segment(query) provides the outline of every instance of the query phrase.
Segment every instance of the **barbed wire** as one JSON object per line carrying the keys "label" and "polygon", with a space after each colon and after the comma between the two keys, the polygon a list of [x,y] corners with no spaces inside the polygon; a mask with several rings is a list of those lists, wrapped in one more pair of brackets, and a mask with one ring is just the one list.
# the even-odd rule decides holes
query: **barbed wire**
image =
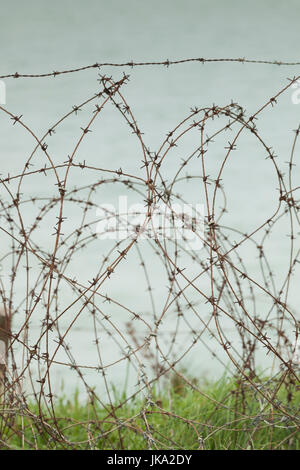
{"label": "barbed wire", "polygon": [[[1,114],[17,129],[21,128],[32,140],[33,144],[24,160],[23,170],[1,176],[0,231],[9,243],[2,245],[0,291],[3,307],[0,336],[6,350],[1,366],[1,446],[9,448],[11,436],[20,436],[19,418],[22,424],[21,442],[35,449],[38,435],[46,435],[49,447],[124,448],[123,430],[143,437],[146,448],[182,448],[172,433],[164,434],[152,419],[157,415],[166,420],[171,418],[188,426],[194,438],[194,448],[203,448],[216,434],[226,429],[233,433],[244,432],[252,439],[253,432],[279,426],[285,431],[283,442],[291,442],[299,427],[299,416],[293,400],[299,377],[299,359],[297,353],[300,326],[297,315],[289,300],[299,263],[299,249],[296,244],[299,224],[299,184],[294,180],[296,154],[300,130],[299,123],[292,134],[287,177],[282,171],[275,152],[258,130],[258,123],[266,109],[276,110],[277,102],[300,77],[295,77],[250,115],[234,100],[224,106],[194,107],[168,132],[155,151],[149,149],[124,90],[131,77],[125,74],[118,80],[100,73],[98,90],[79,105],[73,106],[54,123],[47,124],[47,131],[40,137],[23,116],[0,105]],[[272,208],[264,220],[256,216],[247,234],[239,225],[228,225],[228,188],[224,182],[227,167],[235,164],[234,154],[243,144],[243,134],[249,135],[265,158],[276,181],[272,186]],[[134,170],[126,171],[127,155],[123,155],[122,167],[114,168],[79,159],[80,148],[92,134],[104,109],[110,105],[118,113],[137,145]],[[219,425],[198,422],[197,416],[180,416],[157,400],[157,387],[164,387],[171,381],[214,403],[216,415],[220,409],[235,410],[235,419]],[[71,418],[61,416],[56,405],[55,378],[59,367],[75,373],[86,394],[91,412],[85,422],[76,422],[86,436],[79,442],[73,441],[69,431],[74,424]],[[222,402],[207,394],[183,369],[184,361],[196,350],[193,357],[200,367],[204,352],[234,379],[234,388]],[[207,59],[199,58],[157,62],[102,63],[74,69],[42,74],[10,74],[0,78],[50,77],[94,68],[111,67],[165,66],[194,62],[230,62],[281,65],[300,65],[296,62],[237,59]],[[65,159],[56,162],[50,144],[55,140],[57,131],[73,116],[80,118],[80,110],[83,116],[79,133],[74,129],[76,140]],[[282,280],[276,282],[278,267],[267,244],[273,235],[279,233],[282,223],[288,231],[289,245],[285,255],[286,269]],[[115,212],[111,206],[99,209],[98,194],[108,187],[110,196],[127,194],[140,205],[131,212]],[[127,365],[136,378],[135,388],[116,401],[111,384],[114,369]],[[81,329],[80,322],[84,318],[84,330],[90,331],[89,344],[93,351],[92,362],[85,361],[83,353],[86,346],[78,345],[72,334]],[[189,214],[174,208],[178,204],[182,207],[200,193],[204,206],[203,215],[194,209]],[[272,363],[271,372],[266,379],[262,379],[257,358],[262,350]],[[99,251],[99,239],[103,241],[102,252],[93,266],[83,259],[87,250]],[[120,416],[120,410],[128,410],[128,402],[140,396],[139,409],[126,418]],[[216,168],[211,165],[214,145],[218,142],[219,159]],[[81,187],[72,186],[74,172],[80,174]],[[88,371],[98,374],[97,387],[89,380]],[[137,308],[132,300],[140,294],[143,307]],[[164,219],[157,224],[157,207],[163,210]],[[36,195],[41,179],[45,193]],[[191,138],[191,148],[183,147],[186,138]],[[126,301],[125,292],[132,290],[132,299]],[[233,182],[242,183],[243,176],[235,176]],[[114,137],[118,137],[119,127],[113,127]],[[255,187],[248,197],[254,202]],[[88,279],[83,274],[83,264],[88,270]],[[171,158],[173,173],[167,163]],[[139,283],[144,286],[137,295]],[[247,401],[250,392],[253,404]],[[190,235],[195,245],[190,246]]]}
{"label": "barbed wire", "polygon": [[125,62],[101,62],[75,68],[68,69],[36,74],[31,73],[29,74],[24,74],[17,72],[0,75],[0,79],[9,78],[38,78],[55,77],[59,75],[66,74],[93,69],[99,69],[103,67],[114,67],[118,68],[123,67],[129,67],[160,66],[168,67],[174,65],[186,64],[195,62],[203,64],[210,63],[226,62],[230,63],[253,64],[284,66],[296,66],[300,65],[300,61],[265,60],[261,59],[233,58],[205,58],[201,57],[199,58],[188,58],[172,60],[167,59],[162,61],[150,61],[136,62],[132,60]]}

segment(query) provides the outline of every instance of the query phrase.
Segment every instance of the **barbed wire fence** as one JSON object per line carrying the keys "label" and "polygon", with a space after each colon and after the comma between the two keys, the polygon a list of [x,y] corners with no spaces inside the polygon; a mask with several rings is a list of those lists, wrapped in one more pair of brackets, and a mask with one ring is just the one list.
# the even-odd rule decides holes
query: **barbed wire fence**
{"label": "barbed wire fence", "polygon": [[[226,62],[296,66],[299,62],[197,58],[171,61],[151,62],[98,63],[74,69],[35,74],[14,73],[0,76],[1,79],[49,78],[95,68],[99,84],[96,92],[80,104],[72,107],[40,137],[21,114],[0,105],[1,112],[14,127],[20,128],[32,138],[33,147],[24,161],[23,170],[17,174],[1,175],[1,233],[7,247],[1,254],[0,292],[2,301],[2,313],[0,317],[1,447],[9,448],[9,436],[20,435],[19,418],[23,425],[22,442],[36,449],[37,435],[47,435],[49,448],[75,446],[86,448],[124,448],[122,436],[125,429],[144,438],[146,448],[180,448],[181,444],[152,424],[151,418],[158,413],[164,420],[183,421],[195,437],[194,449],[202,449],[209,438],[225,428],[248,433],[250,444],[253,431],[268,426],[279,426],[286,430],[285,443],[299,432],[299,417],[292,398],[299,389],[299,320],[289,301],[290,293],[299,278],[299,248],[296,243],[299,232],[299,185],[294,178],[300,126],[296,126],[290,145],[287,176],[282,172],[274,151],[258,131],[258,123],[267,107],[276,110],[277,100],[299,81],[300,76],[291,77],[285,86],[249,116],[239,103],[233,101],[224,106],[194,107],[168,132],[157,151],[148,148],[132,108],[126,97],[126,85],[131,78],[126,72],[117,80],[104,73],[105,68],[166,67],[192,62],[199,64]],[[244,402],[244,413],[236,412],[236,420],[219,427],[197,421],[197,416],[179,416],[157,401],[157,387],[164,389],[167,379],[175,381],[203,396],[203,389],[181,366],[194,350],[203,351],[236,379],[235,402]],[[272,211],[262,223],[259,217],[250,232],[222,223],[227,212],[227,192],[222,178],[246,132],[257,143],[276,178]],[[136,173],[126,172],[124,168],[106,168],[78,160],[79,149],[95,130],[107,105],[113,106],[137,143]],[[86,422],[75,424],[82,427],[86,437],[79,443],[70,440],[68,431],[74,424],[71,419],[59,415],[53,384],[58,367],[75,373],[84,389],[91,410]],[[52,142],[64,123],[84,110],[88,116],[67,158],[57,164],[50,151]],[[139,212],[117,214],[107,208],[99,212],[99,195],[105,186],[117,194],[128,194],[145,208]],[[283,282],[276,282],[277,268],[267,243],[282,223],[288,231],[289,247],[284,254],[286,267]],[[115,400],[109,373],[117,367],[129,368],[135,379],[135,389]],[[85,344],[70,344],[70,338],[84,317],[90,340],[93,345],[93,365],[79,359]],[[79,278],[86,248],[99,252],[100,245],[103,257],[95,269],[91,266],[88,282]],[[145,291],[138,292],[147,307],[144,311],[133,309],[131,301],[125,303],[121,294],[124,285],[134,289],[143,281]],[[181,142],[195,135],[193,150],[181,157],[171,180],[167,164]],[[187,214],[174,209],[174,203],[184,208],[190,194],[200,194],[204,207],[200,228],[198,211]],[[215,141],[221,142],[223,151],[216,174],[212,177],[209,160]],[[257,353],[261,349],[272,364],[271,374],[263,381],[257,362]],[[35,182],[50,177],[53,191],[50,195],[35,195]],[[124,418],[119,413],[136,397],[142,397],[135,415]],[[245,390],[250,390],[260,407],[259,412],[252,412],[245,397]],[[246,264],[245,247],[255,254],[255,271]],[[167,222],[157,224],[157,206],[168,214]],[[81,187],[72,186],[73,171],[80,172]],[[99,389],[89,382],[89,371],[98,375]],[[109,294],[111,284],[120,289],[120,297]],[[190,236],[202,246],[201,250],[191,247]],[[196,352],[193,361],[203,363],[202,353]],[[249,428],[237,427],[247,419],[253,426]],[[283,386],[287,392],[285,401],[278,395]],[[157,299],[154,286],[157,279],[161,288]],[[116,238],[115,222],[124,235]],[[239,347],[232,339],[232,330],[240,340]],[[227,405],[216,401],[216,412]],[[28,227],[28,213],[36,214]],[[153,279],[154,264],[158,278]],[[264,304],[256,302],[260,295]],[[30,428],[31,440],[25,432]]]}

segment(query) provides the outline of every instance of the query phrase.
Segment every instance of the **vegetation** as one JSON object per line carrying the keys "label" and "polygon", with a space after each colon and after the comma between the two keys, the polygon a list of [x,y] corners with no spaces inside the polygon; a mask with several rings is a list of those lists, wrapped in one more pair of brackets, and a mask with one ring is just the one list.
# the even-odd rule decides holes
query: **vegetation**
{"label": "vegetation", "polygon": [[[209,383],[198,385],[193,389],[176,378],[171,381],[171,385],[160,393],[154,390],[151,400],[139,397],[124,404],[126,397],[115,396],[115,407],[80,402],[77,391],[72,398],[62,397],[55,402],[55,416],[42,406],[43,419],[39,420],[39,407],[35,404],[30,404],[22,412],[15,410],[14,417],[2,422],[1,449],[125,449],[130,450],[151,449],[199,449],[222,450],[253,449],[258,450],[283,449],[300,450],[298,413],[300,402],[300,397],[296,390],[281,384],[277,394],[278,409],[249,385],[236,380],[223,378],[215,384]],[[271,393],[270,380],[265,379],[258,384],[266,398]],[[11,416],[11,409],[7,416]]]}

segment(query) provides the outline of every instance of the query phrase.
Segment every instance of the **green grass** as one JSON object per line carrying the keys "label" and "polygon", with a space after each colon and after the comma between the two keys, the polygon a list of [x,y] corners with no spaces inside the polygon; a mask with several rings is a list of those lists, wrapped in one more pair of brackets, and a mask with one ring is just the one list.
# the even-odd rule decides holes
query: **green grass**
{"label": "green grass", "polygon": [[[197,449],[201,448],[214,450],[233,449],[254,449],[258,450],[271,449],[300,449],[299,434],[299,416],[300,396],[281,386],[276,395],[277,404],[295,419],[288,418],[285,413],[264,401],[247,385],[242,387],[235,380],[225,378],[214,384],[208,383],[197,386],[205,395],[174,379],[170,386],[160,393],[154,391],[152,401],[147,403],[142,397],[130,401],[118,409],[118,405],[125,397],[115,397],[114,412],[108,405],[105,410],[102,406],[80,403],[76,394],[70,399],[63,397],[55,402],[56,425],[52,415],[43,408],[43,419],[48,423],[48,427],[40,424],[38,406],[32,403],[22,410],[14,410],[15,417],[5,424],[2,420],[2,433],[0,445],[2,449],[129,449],[137,450],[150,448],[155,449]],[[271,396],[273,390],[268,389],[269,384],[265,381],[265,391]],[[276,389],[276,385],[272,384],[272,389]],[[295,425],[298,421],[298,433]]]}

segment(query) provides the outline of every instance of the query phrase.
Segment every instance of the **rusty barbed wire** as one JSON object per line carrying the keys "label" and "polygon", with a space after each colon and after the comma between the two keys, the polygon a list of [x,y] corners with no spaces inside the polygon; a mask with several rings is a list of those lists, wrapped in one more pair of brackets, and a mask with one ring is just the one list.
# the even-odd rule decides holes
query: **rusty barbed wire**
{"label": "rusty barbed wire", "polygon": [[[170,432],[167,436],[151,421],[154,416],[185,423],[194,439],[196,449],[204,449],[207,442],[224,429],[247,433],[249,447],[255,431],[280,426],[286,433],[282,443],[291,442],[299,429],[299,411],[292,402],[299,382],[299,326],[298,313],[289,301],[299,262],[297,239],[299,232],[299,184],[294,180],[296,154],[300,130],[299,123],[291,140],[287,177],[282,171],[275,152],[257,128],[265,109],[276,109],[277,101],[300,77],[288,78],[288,83],[251,115],[234,100],[224,106],[194,107],[167,133],[155,151],[150,150],[130,104],[125,97],[126,85],[131,77],[125,73],[117,80],[98,71],[103,67],[165,66],[188,63],[229,62],[300,66],[299,62],[270,61],[243,59],[197,59],[155,62],[101,63],[73,69],[41,74],[8,74],[0,78],[50,77],[95,68],[98,74],[98,90],[79,105],[74,105],[54,123],[47,123],[47,131],[41,136],[29,125],[21,112],[15,113],[0,105],[1,114],[17,129],[21,128],[32,140],[22,171],[1,175],[0,228],[4,242],[1,257],[0,292],[3,308],[0,326],[0,338],[5,344],[0,367],[1,447],[10,448],[8,436],[19,435],[18,418],[22,423],[22,444],[36,449],[38,435],[46,436],[49,449],[58,446],[76,448],[124,448],[123,429],[143,437],[146,448],[183,448]],[[235,166],[234,154],[242,147],[244,134],[251,136],[265,158],[276,183],[273,189],[272,210],[263,221],[258,216],[246,234],[241,226],[227,224],[229,186],[224,183],[227,166]],[[202,387],[185,372],[185,361],[193,350],[195,361],[203,362],[204,353],[235,379],[236,388],[230,391],[236,418],[219,426],[199,422],[196,416],[179,416],[171,409],[165,409],[157,398],[157,390],[164,390],[170,382],[205,397],[214,403],[216,414],[219,409],[231,409],[225,397],[222,402],[204,393]],[[115,168],[79,160],[80,149],[93,133],[107,106],[112,106],[136,142],[135,171],[126,171],[127,162],[124,156],[124,166]],[[57,407],[55,379],[58,370],[74,372],[89,404],[90,412],[85,422],[74,423],[72,418],[60,415]],[[117,214],[109,207],[98,213],[100,195],[107,189],[109,196],[128,194],[145,209],[132,212],[133,220],[124,224],[124,213]],[[286,270],[282,282],[276,282],[277,270],[268,241],[282,223],[288,232],[289,248],[285,254]],[[75,115],[81,121],[69,154],[59,161],[50,149],[62,125]],[[135,376],[135,386],[116,399],[111,382],[113,371],[127,368]],[[174,211],[174,204],[185,205],[195,194],[204,204],[203,235],[197,225],[199,215],[196,210],[190,216]],[[271,374],[263,381],[258,359],[263,350],[271,365]],[[140,396],[140,409],[128,417],[119,415],[134,398]],[[99,234],[104,240],[101,254],[93,266],[84,257],[88,250],[99,251]],[[164,221],[156,224],[156,208],[160,204],[169,215],[167,231]],[[72,426],[82,427],[84,437],[79,443],[71,440],[69,431]],[[72,335],[85,330],[89,335],[89,345],[78,344]],[[120,230],[127,230],[126,236],[118,239],[109,223],[117,220]],[[190,249],[187,233],[203,244],[202,250]],[[213,144],[217,144],[218,168],[211,165]],[[245,397],[249,392],[260,411],[254,411]],[[74,172],[80,174],[81,187],[72,186]],[[94,363],[85,360],[85,350],[90,346]],[[89,372],[99,377],[95,388]],[[171,158],[174,172],[170,172],[166,164]],[[143,308],[134,306],[139,294]],[[278,393],[283,387],[286,393],[284,401]],[[37,191],[42,178],[44,191]],[[145,291],[136,292],[140,282]],[[186,230],[180,239],[179,228]],[[243,413],[238,408],[237,403],[242,403]],[[190,138],[188,149],[183,145]],[[131,288],[132,298],[126,295]]]}
{"label": "rusty barbed wire", "polygon": [[55,77],[62,74],[66,74],[93,69],[99,69],[106,66],[113,67],[128,67],[159,66],[163,66],[168,67],[173,65],[177,65],[196,62],[194,63],[208,63],[221,62],[249,64],[287,66],[300,66],[300,61],[267,60],[257,59],[248,59],[243,57],[239,58],[206,58],[200,57],[198,58],[188,58],[171,60],[167,59],[162,61],[152,61],[136,62],[132,60],[125,62],[98,62],[89,65],[60,71],[56,71],[36,74],[21,74],[17,72],[9,74],[0,75],[0,79],[9,78],[32,78]]}

